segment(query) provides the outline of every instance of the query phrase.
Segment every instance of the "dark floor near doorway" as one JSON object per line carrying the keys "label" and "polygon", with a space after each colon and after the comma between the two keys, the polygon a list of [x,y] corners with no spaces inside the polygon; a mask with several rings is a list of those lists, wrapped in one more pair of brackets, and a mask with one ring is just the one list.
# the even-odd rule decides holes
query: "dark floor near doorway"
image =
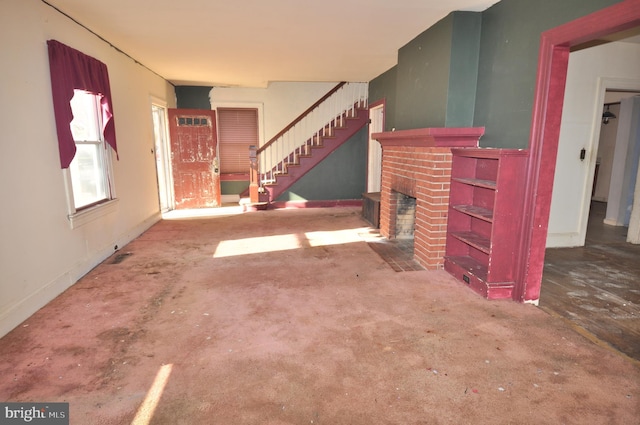
{"label": "dark floor near doorway", "polygon": [[627,243],[626,238],[627,227],[606,226],[603,222],[607,204],[593,201],[588,225],[586,243],[584,247],[547,249],[540,302],[540,308],[564,318],[582,329],[584,334],[599,343],[607,345],[640,362],[640,246]]}

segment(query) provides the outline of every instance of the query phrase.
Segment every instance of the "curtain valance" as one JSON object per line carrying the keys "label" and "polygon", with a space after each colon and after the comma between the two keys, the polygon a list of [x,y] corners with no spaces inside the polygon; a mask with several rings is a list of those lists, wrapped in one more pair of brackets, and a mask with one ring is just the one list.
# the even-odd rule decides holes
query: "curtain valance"
{"label": "curtain valance", "polygon": [[98,60],[55,40],[47,40],[55,117],[61,164],[62,169],[68,168],[75,154],[76,149],[70,126],[73,116],[70,102],[74,95],[74,89],[84,90],[99,96],[102,119],[102,133],[105,141],[113,148],[117,156],[117,148],[110,87],[107,66]]}

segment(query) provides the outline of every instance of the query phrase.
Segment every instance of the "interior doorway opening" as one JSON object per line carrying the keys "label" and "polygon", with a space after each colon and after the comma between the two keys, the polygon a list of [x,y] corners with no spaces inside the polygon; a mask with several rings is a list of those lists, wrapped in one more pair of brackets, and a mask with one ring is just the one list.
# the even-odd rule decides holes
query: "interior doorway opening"
{"label": "interior doorway opening", "polygon": [[384,131],[384,104],[380,103],[371,106],[369,110],[370,123],[369,128],[368,157],[367,180],[367,193],[379,193],[381,189],[382,163],[382,148],[379,142],[371,137],[372,134]]}
{"label": "interior doorway opening", "polygon": [[166,105],[155,102],[151,106],[152,111],[154,146],[154,151],[156,162],[156,171],[160,209],[162,214],[174,209],[173,183],[171,173],[171,156],[169,142],[167,122],[167,110]]}
{"label": "interior doorway opening", "polygon": [[[570,220],[583,220],[581,233],[577,243],[568,248],[547,248],[543,257],[544,273],[539,302],[540,307],[577,325],[579,331],[595,342],[636,360],[640,360],[640,330],[637,319],[640,315],[640,287],[636,279],[640,272],[636,260],[640,255],[640,246],[626,243],[627,229],[624,225],[616,226],[608,225],[606,220],[611,188],[621,185],[608,175],[601,150],[603,143],[599,137],[601,132],[614,130],[619,114],[612,110],[616,118],[605,123],[602,115],[617,102],[609,97],[613,91],[627,92],[625,96],[633,96],[638,83],[634,68],[627,79],[620,78],[620,68],[616,67],[616,78],[598,76],[597,84],[583,89],[597,92],[598,100],[588,104],[594,109],[591,118],[592,139],[583,146],[571,145],[569,160],[582,161],[588,172],[584,181],[581,200],[582,209],[576,214],[563,213]],[[582,23],[582,30],[574,23],[568,23],[563,34],[551,32],[549,46],[572,45],[577,40],[602,39],[604,34],[625,30],[625,34],[637,37],[640,18],[637,12],[625,11],[627,5],[619,4],[591,16],[595,26],[589,29]],[[549,119],[561,109],[564,126],[568,104],[576,100],[570,92],[561,97],[548,96],[549,105],[541,106],[540,115],[534,114],[534,132],[540,130],[539,136],[533,143],[539,160],[555,159],[556,181],[567,161],[560,158],[563,152],[562,131],[559,127],[554,129],[553,124],[536,122],[536,116]],[[569,86],[571,75],[566,73],[562,63],[565,59],[570,64],[569,52],[552,52],[553,47],[549,47],[549,67],[552,71],[551,83],[546,86],[548,93],[554,93],[553,83],[557,83],[566,77]],[[610,168],[619,172],[624,170],[626,163],[630,159],[625,148],[625,155],[610,163]],[[632,175],[636,182],[637,164],[634,172],[624,172],[627,178]],[[574,131],[571,136],[580,143],[580,134]],[[549,230],[553,230],[552,218],[550,214]],[[548,167],[543,164],[539,164],[539,171]],[[547,242],[554,242],[552,232]],[[554,183],[553,193],[557,198],[556,187]],[[605,36],[619,40],[618,36]],[[568,122],[568,128],[576,124]],[[557,153],[554,145],[558,141]],[[608,61],[603,67],[612,64]],[[601,19],[607,15],[606,22]]]}
{"label": "interior doorway opening", "polygon": [[560,133],[560,127],[564,101],[564,93],[570,52],[571,48],[590,42],[598,42],[607,36],[633,30],[640,27],[640,12],[633,2],[620,2],[599,11],[546,31],[541,34],[537,77],[534,97],[530,143],[530,159],[527,169],[522,236],[520,242],[518,262],[518,282],[514,292],[519,301],[537,304],[539,299],[544,265],[547,236],[549,225],[549,216]]}
{"label": "interior doorway opening", "polygon": [[[640,274],[640,268],[636,260],[640,255],[640,245],[631,244],[628,239],[629,221],[624,221],[624,214],[610,213],[622,209],[631,209],[631,203],[619,196],[624,177],[637,176],[637,153],[633,159],[623,152],[633,151],[632,146],[620,139],[628,139],[629,127],[638,127],[637,122],[632,126],[621,112],[620,99],[627,105],[629,99],[637,94],[632,92],[607,92],[602,110],[610,112],[607,123],[603,118],[600,127],[593,183],[589,192],[590,201],[585,213],[588,218],[583,242],[579,247],[559,248],[547,248],[545,255],[545,263],[539,307],[551,313],[562,317],[578,325],[585,334],[601,345],[612,348],[635,360],[640,360],[640,328],[638,320],[640,316],[640,284],[637,279]],[[629,162],[635,162],[635,167],[629,168]],[[618,137],[618,124],[622,127]],[[614,205],[609,205],[610,198]]]}

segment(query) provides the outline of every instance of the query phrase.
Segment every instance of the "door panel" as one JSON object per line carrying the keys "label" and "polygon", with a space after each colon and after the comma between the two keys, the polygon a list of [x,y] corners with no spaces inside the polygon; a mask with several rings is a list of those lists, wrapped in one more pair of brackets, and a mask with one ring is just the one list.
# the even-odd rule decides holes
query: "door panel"
{"label": "door panel", "polygon": [[215,112],[211,110],[169,109],[168,112],[171,143],[172,172],[173,176],[175,197],[175,209],[217,207],[221,205],[220,198],[220,188],[219,169],[217,159],[217,137]]}

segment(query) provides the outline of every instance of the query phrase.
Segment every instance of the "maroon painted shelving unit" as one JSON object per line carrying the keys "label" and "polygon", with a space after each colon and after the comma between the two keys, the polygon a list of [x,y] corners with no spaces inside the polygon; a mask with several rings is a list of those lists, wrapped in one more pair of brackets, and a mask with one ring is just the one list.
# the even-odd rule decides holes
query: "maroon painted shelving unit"
{"label": "maroon painted shelving unit", "polygon": [[446,246],[444,268],[454,276],[488,299],[512,298],[516,277],[521,219],[523,215],[524,184],[528,150],[482,148],[454,148],[451,175]]}

